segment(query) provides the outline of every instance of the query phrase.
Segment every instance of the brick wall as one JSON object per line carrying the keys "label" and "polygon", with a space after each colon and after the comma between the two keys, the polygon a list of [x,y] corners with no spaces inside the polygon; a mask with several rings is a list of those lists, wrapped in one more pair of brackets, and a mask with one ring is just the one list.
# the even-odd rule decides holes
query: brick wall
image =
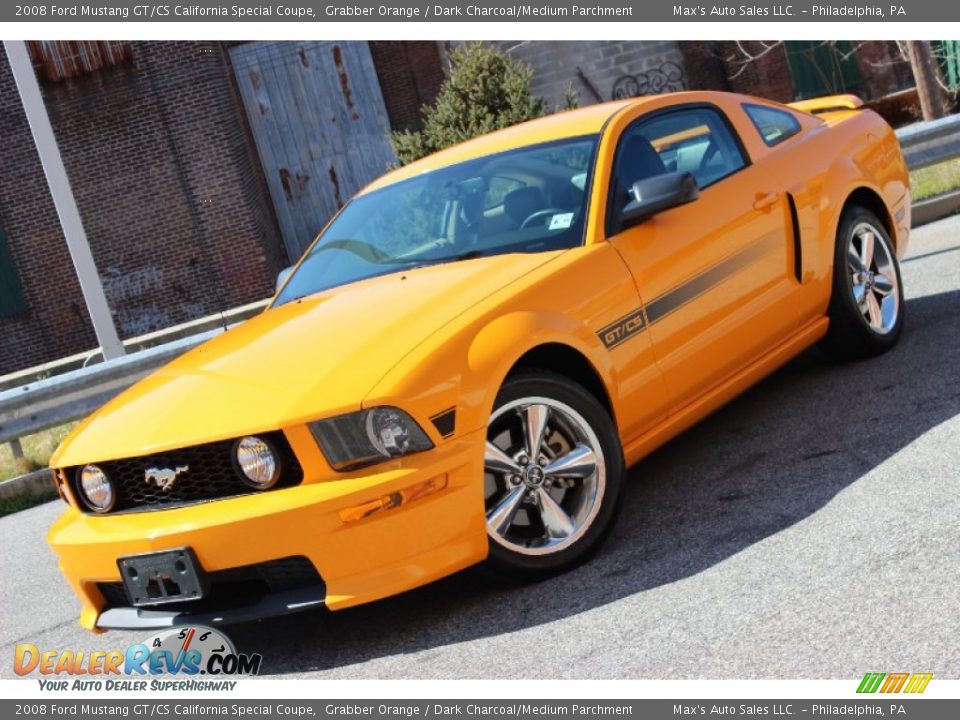
{"label": "brick wall", "polygon": [[421,121],[421,107],[434,101],[444,78],[443,64],[438,43],[430,41],[370,41],[369,45],[392,129],[396,130],[416,128]]}
{"label": "brick wall", "polygon": [[[97,265],[121,336],[127,338],[263,298],[271,293],[275,271],[285,261],[223,50],[217,43],[133,43],[133,64],[56,84],[44,84],[45,100]],[[97,346],[5,55],[0,55],[0,214],[29,306],[24,315],[0,319],[0,374]]]}
{"label": "brick wall", "polygon": [[[794,86],[783,45],[756,41],[746,41],[739,44],[729,41],[706,43],[684,41],[679,44],[688,66],[700,68],[694,82],[690,83],[693,89],[716,89],[754,95],[781,102],[791,102],[794,98]],[[747,53],[757,59],[746,62]]]}
{"label": "brick wall", "polygon": [[721,43],[717,41],[706,41],[698,42],[680,41],[678,45],[688,70],[688,84],[690,89],[703,90],[713,90],[730,91],[730,84],[727,77],[727,69],[721,56],[722,48]]}
{"label": "brick wall", "polygon": [[551,109],[564,107],[565,93],[568,86],[572,86],[579,96],[579,104],[583,106],[613,99],[618,96],[649,94],[686,88],[687,76],[682,55],[676,43],[651,41],[623,42],[530,41],[526,42],[496,42],[491,44],[532,66],[535,72],[531,86],[533,94],[544,98]]}
{"label": "brick wall", "polygon": [[915,85],[909,63],[898,47],[897,42],[887,41],[875,41],[856,44],[856,56],[865,85],[866,95],[870,99],[883,97]]}

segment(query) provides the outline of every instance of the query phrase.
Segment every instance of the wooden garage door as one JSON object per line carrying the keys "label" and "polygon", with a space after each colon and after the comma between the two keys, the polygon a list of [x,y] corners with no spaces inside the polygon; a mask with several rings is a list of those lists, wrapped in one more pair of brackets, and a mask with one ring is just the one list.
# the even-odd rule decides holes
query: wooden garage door
{"label": "wooden garage door", "polygon": [[327,220],[362,186],[385,172],[395,159],[389,140],[389,120],[367,42],[317,42],[254,42],[237,46],[229,50],[236,77],[290,260],[298,258]]}

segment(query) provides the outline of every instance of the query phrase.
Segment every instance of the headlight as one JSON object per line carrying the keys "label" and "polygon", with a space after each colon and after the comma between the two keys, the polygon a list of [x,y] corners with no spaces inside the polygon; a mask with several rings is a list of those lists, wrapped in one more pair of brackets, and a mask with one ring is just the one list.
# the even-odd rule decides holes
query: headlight
{"label": "headlight", "polygon": [[331,466],[338,471],[352,470],[396,457],[430,449],[434,446],[419,425],[405,411],[392,407],[378,407],[311,423],[309,426]]}
{"label": "headlight", "polygon": [[258,490],[265,490],[275,485],[280,476],[280,468],[275,451],[267,441],[255,436],[241,438],[237,443],[235,451],[237,465],[245,482]]}
{"label": "headlight", "polygon": [[80,493],[84,501],[93,511],[101,513],[109,511],[113,507],[115,500],[115,495],[110,481],[106,474],[98,467],[94,465],[87,465],[81,468],[79,476]]}

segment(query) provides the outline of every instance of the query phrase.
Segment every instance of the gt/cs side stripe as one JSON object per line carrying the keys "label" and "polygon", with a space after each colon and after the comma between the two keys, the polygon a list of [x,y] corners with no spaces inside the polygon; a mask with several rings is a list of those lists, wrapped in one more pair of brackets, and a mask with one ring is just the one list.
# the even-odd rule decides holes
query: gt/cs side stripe
{"label": "gt/cs side stripe", "polygon": [[650,324],[655,323],[721,283],[764,255],[773,241],[780,241],[779,234],[773,233],[762,238],[738,252],[722,260],[716,265],[685,281],[680,285],[647,303],[647,314]]}
{"label": "gt/cs side stripe", "polygon": [[599,330],[597,334],[607,349],[612,349],[643,330],[647,324],[643,309],[639,308]]}
{"label": "gt/cs side stripe", "polygon": [[597,331],[597,335],[607,349],[614,348],[718,285],[763,256],[773,246],[783,241],[779,233],[770,233],[711,267],[692,277],[648,303],[645,309],[639,308]]}

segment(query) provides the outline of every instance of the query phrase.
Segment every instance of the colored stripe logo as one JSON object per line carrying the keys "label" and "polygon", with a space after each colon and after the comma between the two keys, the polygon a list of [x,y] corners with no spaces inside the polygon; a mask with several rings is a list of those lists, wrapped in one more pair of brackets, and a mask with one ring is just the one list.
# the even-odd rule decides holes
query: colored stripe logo
{"label": "colored stripe logo", "polygon": [[876,693],[923,693],[933,676],[933,673],[866,673],[858,687],[856,692],[865,694]]}

